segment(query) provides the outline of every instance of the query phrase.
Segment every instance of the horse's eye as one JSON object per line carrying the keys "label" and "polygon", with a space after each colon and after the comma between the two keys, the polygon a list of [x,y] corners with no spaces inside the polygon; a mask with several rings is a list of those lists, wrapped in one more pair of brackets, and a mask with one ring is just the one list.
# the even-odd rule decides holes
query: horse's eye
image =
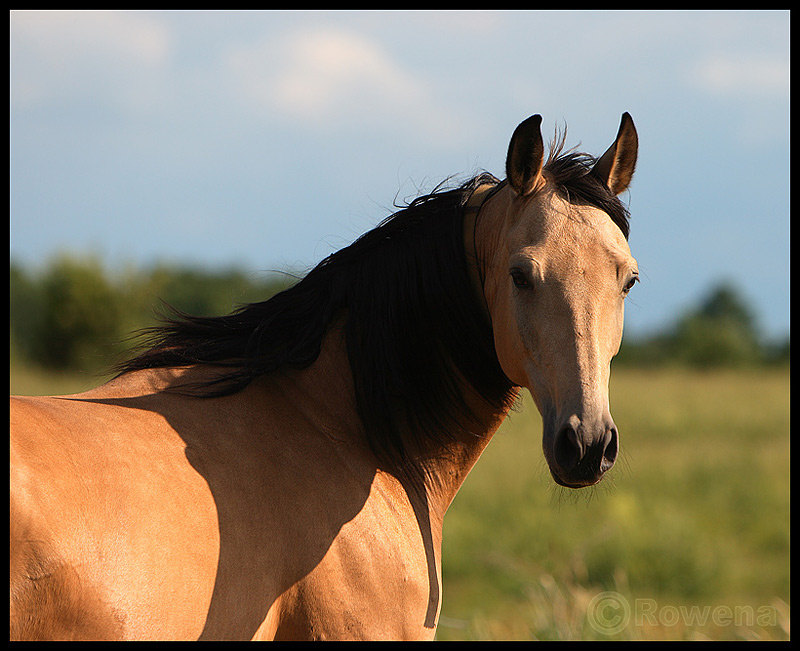
{"label": "horse's eye", "polygon": [[627,294],[638,280],[638,275],[635,275],[631,277],[631,278],[627,283],[624,288],[624,293]]}
{"label": "horse's eye", "polygon": [[530,285],[525,275],[521,270],[517,269],[512,269],[510,273],[513,282],[516,287],[521,288],[529,288]]}

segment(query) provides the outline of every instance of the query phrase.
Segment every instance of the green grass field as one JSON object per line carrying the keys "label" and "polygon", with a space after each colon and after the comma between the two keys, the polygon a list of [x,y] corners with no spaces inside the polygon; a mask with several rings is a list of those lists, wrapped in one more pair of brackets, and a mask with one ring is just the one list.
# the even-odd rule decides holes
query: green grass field
{"label": "green grass field", "polygon": [[740,371],[637,370],[614,368],[611,385],[612,413],[620,432],[621,456],[611,474],[598,486],[573,492],[556,486],[549,477],[541,450],[541,421],[530,399],[504,424],[465,483],[445,519],[443,559],[444,595],[438,639],[789,639],[789,369]]}
{"label": "green grass field", "polygon": [[[541,452],[541,421],[529,397],[503,426],[467,480],[446,517],[443,556],[443,602],[438,640],[585,639],[789,639],[789,369],[724,371],[638,370],[620,367],[613,371],[611,389],[612,414],[620,431],[621,454],[616,466],[600,485],[574,492],[557,487],[550,478]],[[12,363],[11,393],[56,394],[80,390],[98,384],[100,377],[51,374]]]}

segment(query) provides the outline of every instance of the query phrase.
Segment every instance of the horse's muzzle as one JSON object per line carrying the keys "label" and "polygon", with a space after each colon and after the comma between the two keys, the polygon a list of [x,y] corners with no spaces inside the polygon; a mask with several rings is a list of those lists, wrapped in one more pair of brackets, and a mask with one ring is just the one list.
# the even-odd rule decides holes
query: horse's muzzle
{"label": "horse's muzzle", "polygon": [[587,432],[587,428],[574,415],[557,431],[552,441],[551,454],[546,455],[554,481],[563,486],[571,488],[579,488],[595,484],[601,480],[603,476],[613,465],[616,459],[619,447],[617,430],[611,418],[594,428],[594,433]]}

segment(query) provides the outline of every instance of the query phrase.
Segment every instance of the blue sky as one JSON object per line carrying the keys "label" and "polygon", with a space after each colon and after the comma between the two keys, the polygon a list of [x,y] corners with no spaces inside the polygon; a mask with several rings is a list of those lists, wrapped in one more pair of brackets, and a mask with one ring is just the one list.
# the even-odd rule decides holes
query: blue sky
{"label": "blue sky", "polygon": [[12,258],[35,267],[59,251],[96,254],[110,268],[169,260],[214,267],[236,265],[256,274],[275,269],[302,271],[380,222],[398,201],[412,199],[452,174],[462,179],[484,169],[502,178],[508,141],[517,124],[533,113],[543,114],[545,137],[567,124],[568,144],[599,156],[614,139],[623,110],[632,114],[640,137],[639,165],[630,190],[623,197],[632,213],[630,242],[643,278],[626,305],[626,332],[644,334],[671,322],[721,280],[733,281],[754,308],[765,335],[782,336],[789,331],[789,11],[652,12],[30,12],[12,11],[10,23],[10,248]]}

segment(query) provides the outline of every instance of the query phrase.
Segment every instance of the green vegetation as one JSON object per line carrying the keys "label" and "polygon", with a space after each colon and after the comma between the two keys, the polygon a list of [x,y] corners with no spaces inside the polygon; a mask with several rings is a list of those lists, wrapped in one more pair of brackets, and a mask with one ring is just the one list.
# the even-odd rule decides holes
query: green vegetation
{"label": "green vegetation", "polygon": [[208,316],[226,314],[245,303],[265,300],[294,281],[292,276],[272,274],[256,275],[233,269],[206,271],[184,266],[157,265],[147,270],[129,268],[115,274],[109,272],[95,259],[60,256],[53,259],[40,271],[32,272],[12,262],[10,269],[10,326],[12,358],[33,366],[62,372],[72,370],[87,373],[103,373],[132,346],[131,336],[136,330],[156,324],[158,314],[169,314],[168,306],[190,314]]}
{"label": "green vegetation", "polygon": [[725,367],[741,367],[759,364],[783,364],[789,362],[789,338],[777,343],[763,341],[758,330],[755,317],[735,288],[725,282],[712,288],[697,306],[689,309],[663,331],[645,340],[625,340],[615,363],[627,365],[687,365],[700,368]]}
{"label": "green vegetation", "polygon": [[[621,457],[609,476],[598,486],[573,492],[557,487],[550,478],[541,451],[541,421],[530,398],[502,427],[467,480],[446,517],[443,556],[444,591],[440,639],[789,639],[789,369],[704,370],[644,370],[615,367],[611,387],[612,410],[621,435]],[[611,592],[606,610],[595,610],[591,600]]]}

